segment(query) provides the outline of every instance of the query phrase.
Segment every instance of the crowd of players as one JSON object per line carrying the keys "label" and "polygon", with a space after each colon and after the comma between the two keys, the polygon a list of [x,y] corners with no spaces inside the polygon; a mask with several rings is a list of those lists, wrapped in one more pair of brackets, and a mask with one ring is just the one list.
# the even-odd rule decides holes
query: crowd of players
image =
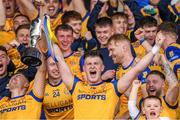
{"label": "crowd of players", "polygon": [[[179,92],[180,68],[180,0],[146,0],[142,1],[138,0],[0,0],[0,103],[0,119],[138,119],[146,119],[150,120],[158,119],[163,120],[176,119],[180,119],[180,106],[178,102],[180,98]],[[31,39],[35,31],[40,33],[36,46],[41,53],[41,66],[35,67],[26,65],[21,60],[24,51],[32,45]],[[44,23],[44,15],[49,16],[51,33],[45,32]],[[40,19],[42,21],[40,29],[34,26]],[[50,36],[51,45],[47,41],[47,36]]]}

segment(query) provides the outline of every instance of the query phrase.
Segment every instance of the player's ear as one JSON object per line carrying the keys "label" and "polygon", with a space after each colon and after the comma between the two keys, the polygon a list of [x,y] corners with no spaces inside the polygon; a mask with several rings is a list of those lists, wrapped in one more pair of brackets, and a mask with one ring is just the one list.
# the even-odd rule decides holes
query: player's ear
{"label": "player's ear", "polygon": [[162,87],[164,90],[165,86],[165,82],[162,83]]}
{"label": "player's ear", "polygon": [[24,86],[25,88],[29,88],[29,83],[25,83]]}
{"label": "player's ear", "polygon": [[161,106],[160,110],[161,114],[163,110],[163,106]]}
{"label": "player's ear", "polygon": [[10,59],[8,55],[7,60],[7,64],[11,63],[10,62]]}
{"label": "player's ear", "polygon": [[105,67],[102,63],[102,66],[101,71],[103,72]]}

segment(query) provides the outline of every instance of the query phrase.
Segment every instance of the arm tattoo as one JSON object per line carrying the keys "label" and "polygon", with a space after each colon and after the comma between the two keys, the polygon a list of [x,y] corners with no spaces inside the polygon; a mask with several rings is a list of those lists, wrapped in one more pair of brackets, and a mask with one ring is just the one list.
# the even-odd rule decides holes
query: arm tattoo
{"label": "arm tattoo", "polygon": [[173,83],[177,82],[177,79],[174,73],[170,67],[171,66],[167,63],[165,63],[164,66],[164,70],[166,74],[166,78],[169,85],[170,87]]}

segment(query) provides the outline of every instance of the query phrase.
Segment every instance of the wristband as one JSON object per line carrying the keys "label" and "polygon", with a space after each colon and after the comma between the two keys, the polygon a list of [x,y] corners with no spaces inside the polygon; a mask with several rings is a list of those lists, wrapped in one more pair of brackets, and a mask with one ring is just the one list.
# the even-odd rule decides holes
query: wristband
{"label": "wristband", "polygon": [[141,39],[140,40],[140,44],[141,44],[146,40],[143,38]]}
{"label": "wristband", "polygon": [[154,45],[154,46],[151,51],[152,51],[153,54],[155,54],[160,51],[159,50],[160,48],[156,45]]}

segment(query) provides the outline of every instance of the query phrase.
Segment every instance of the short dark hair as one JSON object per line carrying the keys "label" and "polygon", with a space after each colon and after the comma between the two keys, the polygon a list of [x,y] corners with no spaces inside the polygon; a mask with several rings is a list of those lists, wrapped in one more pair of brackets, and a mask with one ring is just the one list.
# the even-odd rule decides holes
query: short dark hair
{"label": "short dark hair", "polygon": [[29,81],[27,82],[32,82],[30,81],[34,80],[35,76],[37,72],[37,69],[34,67],[31,68],[31,73],[29,72],[29,68],[21,69],[20,69],[14,74],[20,74],[24,75],[24,77]]}
{"label": "short dark hair", "polygon": [[144,98],[143,101],[143,107],[145,102],[147,99],[155,99],[160,101],[160,105],[162,106],[162,101],[159,97],[155,96],[148,96]]}
{"label": "short dark hair", "polygon": [[146,16],[142,18],[139,22],[140,27],[148,26],[149,27],[153,27],[158,25],[157,22],[157,20],[151,16]]}
{"label": "short dark hair", "polygon": [[58,25],[55,29],[55,35],[57,35],[58,31],[62,30],[63,31],[72,31],[73,34],[73,29],[70,25],[66,24],[60,24],[62,25]]}
{"label": "short dark hair", "polygon": [[113,20],[114,19],[123,18],[127,20],[128,20],[128,15],[123,12],[116,12],[112,14],[111,19]]}
{"label": "short dark hair", "polygon": [[111,18],[107,17],[101,17],[99,18],[98,18],[95,24],[95,29],[97,26],[101,27],[108,26],[112,26],[112,22]]}
{"label": "short dark hair", "polygon": [[15,31],[16,36],[18,32],[18,31],[22,29],[26,29],[30,30],[30,24],[26,24],[22,25],[18,26],[18,27]]}
{"label": "short dark hair", "polygon": [[0,45],[0,51],[4,51],[7,55],[7,51],[5,47]]}
{"label": "short dark hair", "polygon": [[67,11],[62,15],[61,20],[63,24],[66,24],[72,20],[82,20],[81,14],[73,10],[69,11]]}
{"label": "short dark hair", "polygon": [[159,31],[166,32],[175,33],[173,34],[178,34],[178,30],[176,24],[171,22],[163,22],[163,23],[159,25],[158,30]]}
{"label": "short dark hair", "polygon": [[154,70],[150,72],[146,77],[146,78],[150,75],[155,74],[153,75],[157,75],[164,80],[165,80],[165,75],[161,72],[157,70]]}
{"label": "short dark hair", "polygon": [[89,57],[99,57],[103,62],[103,57],[99,50],[88,50],[90,51],[86,51],[84,55],[84,60]]}

